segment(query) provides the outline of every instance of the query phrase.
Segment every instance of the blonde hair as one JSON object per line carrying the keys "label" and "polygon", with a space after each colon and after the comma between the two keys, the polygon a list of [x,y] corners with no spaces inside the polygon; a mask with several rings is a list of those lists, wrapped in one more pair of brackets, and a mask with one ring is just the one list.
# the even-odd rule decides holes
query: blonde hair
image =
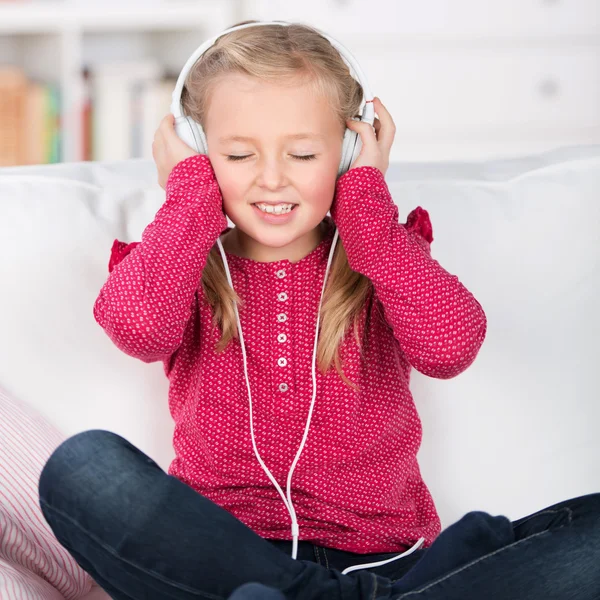
{"label": "blonde hair", "polygon": [[[320,94],[328,100],[340,123],[342,135],[347,119],[358,116],[363,97],[362,86],[352,76],[346,64],[331,43],[316,30],[305,24],[293,23],[287,25],[272,24],[246,28],[222,35],[200,58],[189,73],[182,91],[182,111],[204,127],[212,86],[229,73],[241,73],[267,82],[292,83],[302,77]],[[324,375],[333,361],[341,378],[354,390],[360,388],[345,376],[340,365],[339,346],[351,321],[354,325],[354,333],[357,344],[362,354],[362,346],[358,331],[358,322],[372,284],[367,277],[351,269],[342,242],[338,239],[323,297],[317,355],[318,368]],[[234,302],[243,307],[243,301],[229,285],[219,249],[215,243],[209,254],[202,275],[202,285],[206,300],[212,308],[213,326],[220,326],[221,337],[216,347],[217,352],[223,351],[233,337],[238,338],[237,323],[234,310]],[[258,22],[244,21],[235,25]]]}

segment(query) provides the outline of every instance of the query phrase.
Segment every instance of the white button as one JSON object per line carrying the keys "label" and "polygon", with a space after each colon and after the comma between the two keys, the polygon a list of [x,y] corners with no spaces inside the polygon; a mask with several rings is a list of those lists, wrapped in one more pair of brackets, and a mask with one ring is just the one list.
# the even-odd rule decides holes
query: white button
{"label": "white button", "polygon": [[280,292],[278,295],[278,299],[279,301],[283,301],[287,300],[288,297],[286,292]]}
{"label": "white button", "polygon": [[280,357],[278,360],[278,365],[282,367],[286,366],[287,364],[287,359],[284,357]]}
{"label": "white button", "polygon": [[279,342],[285,342],[287,339],[287,337],[285,333],[280,333],[277,338]]}
{"label": "white button", "polygon": [[285,269],[281,269],[276,272],[276,276],[279,278],[281,278],[285,277],[286,274]]}
{"label": "white button", "polygon": [[279,386],[279,390],[282,391],[287,391],[288,389],[288,385],[285,383],[280,383]]}
{"label": "white button", "polygon": [[285,313],[281,313],[277,315],[277,318],[278,322],[283,322],[287,320],[287,316]]}

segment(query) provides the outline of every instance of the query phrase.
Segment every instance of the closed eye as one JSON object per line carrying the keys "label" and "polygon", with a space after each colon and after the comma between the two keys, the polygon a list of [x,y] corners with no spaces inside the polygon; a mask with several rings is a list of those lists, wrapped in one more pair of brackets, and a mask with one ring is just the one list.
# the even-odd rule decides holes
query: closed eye
{"label": "closed eye", "polygon": [[[317,157],[314,154],[312,155],[291,155],[295,158],[299,160],[311,160]],[[238,155],[228,155],[227,158],[230,161],[240,161],[252,155],[236,156]]]}

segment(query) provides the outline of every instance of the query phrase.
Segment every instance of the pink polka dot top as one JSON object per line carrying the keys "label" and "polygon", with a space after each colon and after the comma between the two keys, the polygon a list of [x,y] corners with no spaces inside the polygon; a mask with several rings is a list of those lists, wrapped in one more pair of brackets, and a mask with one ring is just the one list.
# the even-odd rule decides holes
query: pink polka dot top
{"label": "pink polka dot top", "polygon": [[[259,454],[285,493],[287,476],[302,439],[313,393],[312,360],[318,308],[335,225],[352,269],[368,277],[373,284],[360,319],[361,355],[350,325],[339,349],[345,375],[361,389],[351,390],[333,367],[324,375],[316,368],[317,393],[307,440],[292,477],[292,497],[302,541],[356,553],[401,552],[423,537],[428,548],[442,528],[432,497],[421,476],[417,458],[422,436],[421,422],[409,388],[411,367],[430,377],[448,379],[462,373],[475,359],[486,335],[486,316],[480,304],[458,279],[431,257],[432,229],[427,211],[417,206],[402,225],[398,221],[398,212],[381,171],[373,167],[360,167],[347,171],[337,182],[326,234],[317,247],[299,261],[258,262],[226,252],[234,288],[246,303],[238,310],[244,336],[253,411],[253,430]],[[220,331],[212,327],[210,306],[204,298],[201,277],[208,253],[228,227],[218,183],[207,155],[195,155],[176,164],[166,183],[166,199],[137,243],[114,241],[108,267],[109,274],[94,305],[94,317],[120,351],[147,363],[162,360],[169,383],[168,405],[175,425],[173,443],[176,455],[167,472],[228,511],[263,538],[291,540],[291,517],[282,499],[255,456],[250,431],[249,403],[240,342],[235,337],[223,353],[215,353]]]}

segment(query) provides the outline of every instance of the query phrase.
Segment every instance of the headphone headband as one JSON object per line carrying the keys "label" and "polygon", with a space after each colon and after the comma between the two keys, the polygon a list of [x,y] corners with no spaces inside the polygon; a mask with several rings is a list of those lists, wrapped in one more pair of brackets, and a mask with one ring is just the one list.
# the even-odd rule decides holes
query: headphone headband
{"label": "headphone headband", "polygon": [[[171,112],[176,119],[182,117],[181,95],[186,80],[189,73],[202,54],[215,43],[217,39],[226,34],[237,30],[265,25],[277,24],[288,27],[291,23],[283,21],[260,21],[253,23],[249,23],[232,27],[222,32],[203,43],[188,59],[181,71],[172,95]],[[326,38],[339,53],[349,68],[353,77],[362,85],[365,102],[361,120],[373,124],[374,120],[374,111],[371,92],[367,80],[358,63],[350,51],[339,42],[321,31],[317,30],[319,34]]]}

